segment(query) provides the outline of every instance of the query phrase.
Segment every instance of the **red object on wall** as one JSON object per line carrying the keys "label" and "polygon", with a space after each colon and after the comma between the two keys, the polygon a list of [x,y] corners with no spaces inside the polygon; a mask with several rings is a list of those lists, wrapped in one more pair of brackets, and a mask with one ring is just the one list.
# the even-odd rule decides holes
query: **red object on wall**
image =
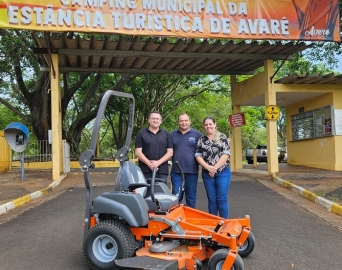
{"label": "red object on wall", "polygon": [[236,113],[238,114],[233,114],[228,116],[228,120],[230,124],[231,127],[237,127],[242,126],[246,124],[245,119],[244,113]]}

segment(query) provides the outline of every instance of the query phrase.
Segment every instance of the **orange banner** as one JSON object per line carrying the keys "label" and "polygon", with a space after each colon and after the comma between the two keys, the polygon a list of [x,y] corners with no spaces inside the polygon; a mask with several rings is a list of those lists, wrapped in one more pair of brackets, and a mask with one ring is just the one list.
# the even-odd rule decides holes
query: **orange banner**
{"label": "orange banner", "polygon": [[114,33],[130,35],[159,36],[166,36],[190,38],[218,38],[241,39],[294,40],[327,41],[340,41],[340,9],[338,0],[237,0],[233,1],[225,0],[35,0],[0,0],[0,28],[24,29],[42,31],[70,31],[81,32]]}

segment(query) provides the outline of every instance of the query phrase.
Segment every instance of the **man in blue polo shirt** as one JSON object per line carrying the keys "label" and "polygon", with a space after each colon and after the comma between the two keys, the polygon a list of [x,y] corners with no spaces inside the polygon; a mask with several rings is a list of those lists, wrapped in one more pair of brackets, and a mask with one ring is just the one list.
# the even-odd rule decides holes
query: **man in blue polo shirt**
{"label": "man in blue polo shirt", "polygon": [[155,166],[157,168],[157,172],[156,177],[164,179],[166,185],[169,172],[168,165],[168,160],[172,157],[173,153],[172,145],[172,141],[170,133],[160,128],[162,121],[162,117],[160,113],[155,111],[150,114],[149,119],[149,126],[139,131],[136,137],[135,146],[135,153],[139,161],[139,165],[146,179],[152,177],[152,171]]}
{"label": "man in blue polo shirt", "polygon": [[185,194],[186,206],[196,208],[196,197],[198,177],[199,166],[196,160],[195,156],[195,152],[198,139],[203,135],[200,132],[190,127],[191,123],[191,120],[188,114],[183,113],[178,116],[178,122],[179,128],[171,133],[173,145],[172,167],[171,171],[172,193],[175,194],[177,193],[182,184],[182,180],[181,175],[177,166],[175,162],[178,161],[183,171],[185,179],[184,190]]}

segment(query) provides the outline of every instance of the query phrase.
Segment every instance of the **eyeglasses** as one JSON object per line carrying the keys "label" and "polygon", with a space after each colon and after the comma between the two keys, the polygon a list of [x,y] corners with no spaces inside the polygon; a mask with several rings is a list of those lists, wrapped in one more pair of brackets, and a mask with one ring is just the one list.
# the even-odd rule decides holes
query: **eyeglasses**
{"label": "eyeglasses", "polygon": [[158,118],[149,118],[150,120],[154,120],[159,121],[162,119]]}

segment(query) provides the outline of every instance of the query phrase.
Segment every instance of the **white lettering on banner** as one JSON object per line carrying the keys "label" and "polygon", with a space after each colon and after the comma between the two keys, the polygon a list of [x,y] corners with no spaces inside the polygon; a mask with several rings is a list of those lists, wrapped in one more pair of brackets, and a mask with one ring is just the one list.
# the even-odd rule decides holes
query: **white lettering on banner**
{"label": "white lettering on banner", "polygon": [[192,32],[198,32],[202,33],[204,32],[203,29],[201,21],[202,20],[198,17],[194,17],[193,25],[192,30]]}
{"label": "white lettering on banner", "polygon": [[[217,1],[215,6],[212,0],[205,1],[203,0],[187,0],[183,1],[179,0],[142,0],[142,6],[143,10],[147,10],[163,12],[163,11],[172,12],[184,12],[188,14],[190,13],[197,14],[201,14],[204,10],[206,14],[213,14],[224,15],[221,6],[221,2]],[[233,16],[237,15],[247,15],[247,8],[244,2],[237,4],[233,2],[228,2],[227,6],[229,14]]]}
{"label": "white lettering on banner", "polygon": [[278,35],[289,35],[288,22],[287,20],[282,19],[281,21],[275,20],[268,21],[265,19],[254,19],[256,20],[248,19],[240,19],[239,21],[239,25],[238,34],[250,34],[254,35],[258,34],[262,34],[271,35],[269,34]]}
{"label": "white lettering on banner", "polygon": [[129,14],[125,13],[123,15],[123,25],[124,29],[133,29],[134,25],[134,19],[133,14]]}
{"label": "white lettering on banner", "polygon": [[60,0],[61,4],[66,7],[69,5],[69,1],[67,0]]}
{"label": "white lettering on banner", "polygon": [[[43,8],[35,7],[34,6],[33,11],[36,15],[35,18],[36,16],[36,24],[38,25],[42,25],[42,20]],[[32,22],[32,18],[30,15],[31,19],[30,23]]]}
{"label": "white lettering on banner", "polygon": [[55,16],[53,12],[53,7],[52,5],[48,5],[46,11],[44,19],[44,25],[50,25],[54,26],[56,25],[56,21]]}
{"label": "white lettering on banner", "polygon": [[65,12],[62,10],[58,10],[58,25],[66,25],[71,26],[72,22],[72,14],[71,10],[66,10]]}
{"label": "white lettering on banner", "polygon": [[12,24],[17,24],[19,23],[17,15],[18,15],[19,7],[17,6],[9,6],[7,10],[8,10],[9,23]]}
{"label": "white lettering on banner", "polygon": [[222,31],[222,33],[229,35],[230,33],[229,24],[229,20],[228,18],[224,18],[221,20],[220,20],[216,18],[211,18],[210,21],[210,25],[211,33],[220,33],[221,29]]}
{"label": "white lettering on banner", "polygon": [[[89,11],[77,10],[72,14],[72,10],[66,10],[58,9],[56,15],[53,10],[53,8],[50,4],[44,12],[44,9],[39,7],[35,7],[32,9],[29,7],[23,7],[21,10],[21,23],[27,25],[31,24],[34,16],[36,25],[53,26],[59,25],[60,26],[65,25],[71,27],[73,22],[76,27],[84,27],[82,26],[97,28],[97,27],[104,28],[105,26],[103,15],[100,11],[96,11],[92,13]],[[11,24],[18,24],[18,14],[19,10],[18,7],[12,6],[8,7],[9,15],[9,20]],[[56,16],[57,14],[57,19],[56,21]]]}
{"label": "white lettering on banner", "polygon": [[203,33],[203,28],[201,20],[199,17],[194,17],[192,24],[189,17],[185,16],[179,18],[178,16],[166,15],[163,16],[159,14],[153,16],[149,15],[147,16],[143,13],[129,14],[125,13],[113,12],[112,16],[114,20],[113,25],[114,29],[120,29],[121,21],[124,28],[130,30],[135,29],[139,29],[143,30],[146,28],[150,30],[154,30],[159,31],[163,29],[163,19],[164,21],[166,30],[170,31],[174,30],[177,31],[181,30],[185,32],[189,32],[190,31]]}
{"label": "white lettering on banner", "polygon": [[235,16],[238,12],[238,15],[247,15],[247,8],[245,3],[239,3],[239,6],[237,6],[237,4],[233,2],[228,2],[228,7],[229,13],[231,16]]}
{"label": "white lettering on banner", "polygon": [[210,14],[215,15],[215,14],[219,15],[223,15],[223,11],[221,9],[220,2],[216,2],[216,7],[211,0],[207,4],[206,10],[206,14]]}
{"label": "white lettering on banner", "polygon": [[22,20],[21,20],[24,25],[28,25],[32,22],[30,14],[32,10],[30,7],[23,7],[21,11],[22,16]]}
{"label": "white lettering on banner", "polygon": [[85,7],[85,8],[89,7],[98,8],[102,8],[106,6],[106,3],[112,9],[126,9],[124,8],[135,9],[136,7],[136,1],[134,0],[108,0],[110,1],[104,0],[72,0],[70,3],[70,0],[60,0],[60,3],[65,7],[69,7],[67,6],[74,7],[76,6],[81,7]]}
{"label": "white lettering on banner", "polygon": [[315,29],[315,28],[313,25],[311,29],[309,30],[311,31],[305,31],[305,35],[308,36],[315,37],[313,36],[329,35],[330,33],[329,29]]}
{"label": "white lettering on banner", "polygon": [[47,4],[46,7],[38,6],[7,6],[8,19],[10,25],[25,25],[59,27],[72,27],[92,29],[105,29],[105,28],[117,30],[142,31],[158,31],[179,32],[201,34],[207,32],[211,34],[218,34],[227,36],[231,35],[232,29],[237,30],[238,35],[267,35],[284,36],[289,35],[289,21],[284,18],[280,20],[259,18],[251,19],[247,17],[247,6],[245,2],[226,2],[223,7],[223,2],[210,0],[143,0],[139,1],[133,0],[60,0],[60,6],[56,7],[51,4]]}

